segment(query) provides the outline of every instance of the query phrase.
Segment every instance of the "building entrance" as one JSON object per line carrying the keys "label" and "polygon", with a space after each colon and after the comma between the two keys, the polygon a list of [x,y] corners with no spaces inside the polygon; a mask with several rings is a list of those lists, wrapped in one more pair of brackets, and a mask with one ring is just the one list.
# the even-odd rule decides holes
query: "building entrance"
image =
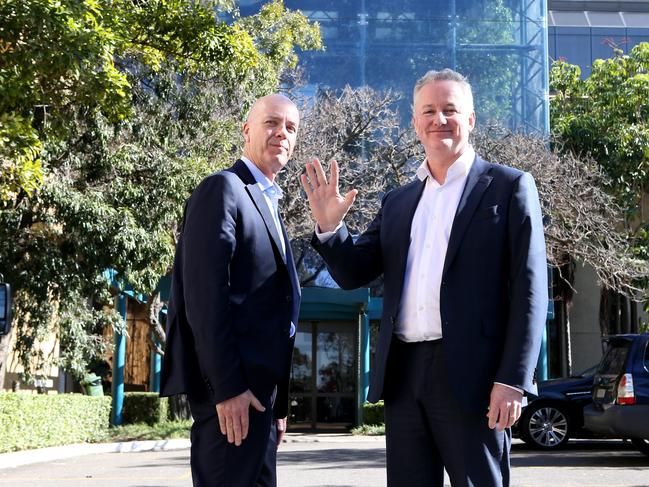
{"label": "building entrance", "polygon": [[334,322],[311,321],[299,323],[293,358],[290,394],[289,427],[308,429],[347,429],[355,422],[357,388],[357,326],[352,322]]}

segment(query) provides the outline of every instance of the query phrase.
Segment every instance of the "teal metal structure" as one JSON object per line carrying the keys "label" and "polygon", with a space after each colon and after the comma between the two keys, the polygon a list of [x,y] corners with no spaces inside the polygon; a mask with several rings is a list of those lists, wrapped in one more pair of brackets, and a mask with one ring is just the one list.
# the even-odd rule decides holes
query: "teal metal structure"
{"label": "teal metal structure", "polygon": [[[111,424],[116,427],[122,423],[122,413],[124,398],[124,372],[126,353],[126,335],[117,331],[114,334],[114,349],[112,379],[112,397]],[[123,293],[119,293],[117,300],[117,309],[124,322],[124,328],[126,328],[127,296]]]}

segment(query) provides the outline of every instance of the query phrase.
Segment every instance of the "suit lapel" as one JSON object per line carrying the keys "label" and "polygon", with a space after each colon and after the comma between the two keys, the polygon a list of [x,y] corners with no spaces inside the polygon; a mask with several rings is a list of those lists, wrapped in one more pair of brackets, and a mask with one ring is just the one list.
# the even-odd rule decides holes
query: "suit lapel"
{"label": "suit lapel", "polygon": [[290,242],[288,235],[284,226],[283,220],[284,219],[280,218],[280,222],[285,242],[286,242],[286,258],[285,262],[287,266],[290,278],[294,288],[298,296],[301,294],[301,289],[299,284],[299,280],[295,266],[291,247]]}
{"label": "suit lapel", "polygon": [[476,155],[472,166],[468,174],[464,190],[460,199],[450,234],[443,271],[444,277],[458,250],[464,234],[472,217],[475,212],[484,192],[491,182],[493,178],[485,173],[489,166],[486,162]]}
{"label": "suit lapel", "polygon": [[[282,251],[282,247],[281,242],[274,219],[271,213],[264,195],[262,191],[257,184],[253,176],[243,161],[239,160],[232,166],[231,171],[238,175],[242,181],[246,184],[246,190],[254,203],[263,220],[270,237],[283,261],[286,265],[286,257]],[[285,241],[288,247],[288,240]]]}

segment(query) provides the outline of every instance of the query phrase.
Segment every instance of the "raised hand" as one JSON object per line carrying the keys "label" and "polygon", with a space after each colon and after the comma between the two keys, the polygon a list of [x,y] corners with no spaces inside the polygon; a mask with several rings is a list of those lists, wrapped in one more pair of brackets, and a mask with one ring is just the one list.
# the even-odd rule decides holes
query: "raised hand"
{"label": "raised hand", "polygon": [[343,197],[339,191],[338,165],[336,161],[332,159],[329,183],[318,158],[311,163],[306,163],[306,174],[301,175],[301,183],[307,195],[311,210],[321,232],[333,231],[342,221],[355,199],[358,190],[352,189]]}

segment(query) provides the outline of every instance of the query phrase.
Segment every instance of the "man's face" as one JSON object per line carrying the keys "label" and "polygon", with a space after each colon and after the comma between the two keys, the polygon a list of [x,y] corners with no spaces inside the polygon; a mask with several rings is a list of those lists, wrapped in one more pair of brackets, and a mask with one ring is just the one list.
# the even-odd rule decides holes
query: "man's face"
{"label": "man's face", "polygon": [[295,105],[289,99],[276,95],[272,95],[257,101],[251,110],[248,120],[244,125],[243,131],[245,142],[244,154],[268,177],[273,180],[275,176],[284,166],[291,157],[295,144],[299,122],[299,114]]}
{"label": "man's face", "polygon": [[469,136],[475,125],[475,114],[471,106],[470,98],[458,82],[447,80],[441,80],[428,83],[422,87],[415,97],[414,106],[413,125],[418,137],[425,149],[427,157],[435,159],[428,164],[446,164],[452,162],[460,156],[469,145]]}

